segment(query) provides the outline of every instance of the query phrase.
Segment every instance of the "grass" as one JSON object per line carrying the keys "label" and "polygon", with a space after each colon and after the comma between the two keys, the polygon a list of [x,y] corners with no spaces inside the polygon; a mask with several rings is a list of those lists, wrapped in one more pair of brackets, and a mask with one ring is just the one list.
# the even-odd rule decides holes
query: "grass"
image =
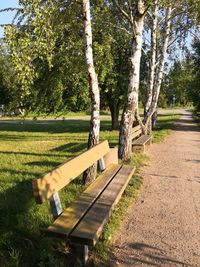
{"label": "grass", "polygon": [[[69,267],[71,256],[70,251],[66,244],[61,242],[56,242],[40,233],[40,229],[48,226],[52,220],[48,203],[41,205],[36,205],[33,199],[31,181],[45,172],[50,170],[59,164],[77,155],[86,149],[89,125],[88,121],[82,120],[71,120],[67,121],[62,121],[44,122],[36,121],[26,122],[20,121],[16,123],[12,121],[8,122],[2,122],[0,125],[0,154],[1,158],[0,165],[0,209],[1,213],[0,222],[0,266],[41,266],[66,266],[68,261]],[[104,242],[97,245],[94,255],[105,259],[110,244],[110,240],[119,227],[121,220],[122,214],[125,214],[129,205],[138,194],[142,179],[137,171],[135,178],[130,183],[126,190],[125,196],[118,206],[109,223],[103,236]],[[63,207],[68,206],[84,190],[78,178],[65,189],[61,193],[61,200]],[[118,131],[110,131],[111,124],[109,120],[103,120],[101,124],[101,140],[108,139],[111,146],[117,145],[118,139]],[[159,119],[159,127],[154,135],[154,140],[161,140],[161,136],[169,133],[168,129],[171,125],[176,117],[168,116],[161,116]],[[146,158],[143,154],[135,157],[130,164],[136,164],[139,168]]]}
{"label": "grass", "polygon": [[155,130],[153,132],[153,142],[156,143],[163,142],[167,135],[169,135],[171,133],[173,124],[176,119],[180,118],[180,114],[171,115],[167,114],[162,114],[164,115],[160,115],[158,119],[158,123]]}

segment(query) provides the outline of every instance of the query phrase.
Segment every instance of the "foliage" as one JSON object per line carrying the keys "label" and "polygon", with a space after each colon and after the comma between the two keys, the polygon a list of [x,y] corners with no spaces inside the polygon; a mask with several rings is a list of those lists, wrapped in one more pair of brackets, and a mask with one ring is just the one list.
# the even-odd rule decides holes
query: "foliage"
{"label": "foliage", "polygon": [[172,106],[176,105],[181,106],[187,106],[192,98],[189,97],[189,93],[191,85],[190,84],[193,77],[193,75],[191,58],[189,55],[182,61],[175,61],[169,72],[165,77],[164,79],[164,83],[161,89],[161,94],[160,105],[163,106]]}
{"label": "foliage", "polygon": [[188,91],[188,97],[190,98],[194,105],[197,111],[200,111],[200,100],[199,102],[200,96],[200,41],[199,39],[195,39],[193,43],[194,54],[192,56],[192,63],[190,67],[193,71],[192,72],[192,77],[189,84]]}
{"label": "foliage", "polygon": [[[85,73],[83,50],[82,23],[80,9],[81,6],[75,2],[67,1],[63,3],[55,1],[31,1],[21,1],[21,9],[16,19],[18,23],[16,26],[6,26],[6,39],[10,47],[11,53],[11,58],[17,81],[19,86],[18,95],[20,95],[27,110],[41,111],[46,112],[56,112],[59,110],[70,110],[75,111],[85,109],[89,103],[88,94],[87,77]],[[77,18],[76,22],[73,18]]]}

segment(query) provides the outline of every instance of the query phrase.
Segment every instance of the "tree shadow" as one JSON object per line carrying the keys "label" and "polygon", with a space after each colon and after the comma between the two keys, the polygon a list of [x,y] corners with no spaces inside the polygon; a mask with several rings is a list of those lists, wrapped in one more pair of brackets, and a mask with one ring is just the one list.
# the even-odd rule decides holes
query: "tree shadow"
{"label": "tree shadow", "polygon": [[[182,261],[180,261],[171,256],[167,256],[167,251],[166,251],[155,246],[153,246],[143,243],[133,243],[128,245],[130,249],[127,249],[127,251],[125,251],[125,256],[121,259],[120,259],[113,254],[115,253],[111,253],[112,261],[113,262],[114,262],[118,261],[119,263],[126,264],[132,266],[134,266],[134,264],[141,264],[141,265],[145,264],[145,266],[164,266],[162,265],[171,266],[183,266],[187,267],[192,266],[192,265]],[[121,249],[120,246],[119,249]]]}
{"label": "tree shadow", "polygon": [[[181,116],[184,114],[180,113],[168,113],[164,114],[158,114],[158,117],[166,117],[173,116],[171,117],[176,116]],[[189,114],[186,114],[186,116],[189,116]],[[184,115],[185,117],[185,114]]]}
{"label": "tree shadow", "polygon": [[195,160],[187,159],[184,161],[189,162],[191,162],[199,164],[200,162],[200,160]]}
{"label": "tree shadow", "polygon": [[62,152],[75,153],[80,152],[87,148],[87,144],[85,143],[78,143],[73,142],[71,143],[65,144],[55,148],[50,151]]}
{"label": "tree shadow", "polygon": [[67,155],[63,154],[48,154],[48,153],[46,154],[42,153],[44,154],[32,152],[21,152],[15,151],[17,152],[13,151],[12,152],[10,151],[0,151],[0,154],[11,155],[17,155],[15,156],[19,155],[32,156],[45,156],[49,157],[48,156],[60,157],[64,157]]}
{"label": "tree shadow", "polygon": [[[17,121],[7,122],[0,124],[0,131],[21,132],[34,132],[55,133],[65,133],[63,132],[72,133],[77,133],[77,132],[81,133],[85,132],[88,133],[90,125],[90,122],[83,120],[77,120],[57,121],[50,122],[52,121],[33,121],[25,122],[27,121],[21,122]],[[101,130],[109,130],[111,126],[111,124],[110,120],[104,120],[102,121],[101,122]]]}
{"label": "tree shadow", "polygon": [[62,163],[60,163],[57,161],[32,161],[34,162],[30,162],[23,164],[29,166],[30,166],[49,167],[54,168],[61,164]]}

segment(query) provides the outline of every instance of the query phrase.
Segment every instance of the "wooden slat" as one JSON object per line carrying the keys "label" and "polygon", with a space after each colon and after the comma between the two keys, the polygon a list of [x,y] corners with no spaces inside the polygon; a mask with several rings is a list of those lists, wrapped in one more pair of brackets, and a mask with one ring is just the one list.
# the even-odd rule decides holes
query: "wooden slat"
{"label": "wooden slat", "polygon": [[129,166],[123,166],[99,198],[91,208],[79,224],[75,229],[70,235],[70,240],[75,243],[85,244],[90,246],[94,246],[100,235],[106,222],[107,222],[110,216],[112,211],[119,200],[135,170],[135,167]]}
{"label": "wooden slat", "polygon": [[143,145],[151,139],[151,136],[149,135],[143,135],[140,137],[132,143],[133,147],[135,145]]}
{"label": "wooden slat", "polygon": [[136,132],[132,133],[132,139],[134,139],[142,134],[142,130],[141,129]]}
{"label": "wooden slat", "polygon": [[142,130],[140,125],[133,127],[132,130],[132,139],[134,139],[142,134]]}
{"label": "wooden slat", "polygon": [[59,166],[55,169],[43,175],[41,179],[33,180],[32,184],[33,188],[34,196],[37,203],[41,203],[50,198],[53,194],[61,189],[78,176],[89,167],[102,157],[109,152],[109,147],[107,140],[100,144],[88,150],[80,155],[69,161]]}
{"label": "wooden slat", "polygon": [[139,125],[136,126],[132,128],[132,133],[136,132],[141,129],[141,126]]}
{"label": "wooden slat", "polygon": [[75,202],[60,215],[59,218],[54,221],[54,223],[49,226],[47,230],[48,234],[58,235],[58,236],[66,238],[79,221],[84,215],[92,205],[99,196],[100,194],[108,184],[110,181],[119,170],[122,167],[119,165],[110,165],[107,169],[107,170],[102,173],[83,193],[79,199]]}

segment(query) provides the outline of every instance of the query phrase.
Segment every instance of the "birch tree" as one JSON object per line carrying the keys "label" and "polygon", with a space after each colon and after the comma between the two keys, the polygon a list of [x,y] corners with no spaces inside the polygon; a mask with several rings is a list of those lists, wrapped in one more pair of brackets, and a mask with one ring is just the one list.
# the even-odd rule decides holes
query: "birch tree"
{"label": "birch tree", "polygon": [[[88,141],[88,148],[98,144],[99,143],[100,121],[100,95],[98,86],[98,82],[97,75],[95,71],[93,59],[92,38],[91,16],[90,13],[90,1],[88,0],[83,0],[83,14],[84,26],[85,46],[85,50],[86,66],[88,74],[88,81],[90,86],[91,104],[91,117],[90,124],[91,124]],[[84,174],[83,178],[85,183],[86,183],[94,179],[96,175],[97,165],[95,164],[87,170]]]}
{"label": "birch tree", "polygon": [[[157,108],[158,101],[164,70],[164,65],[166,61],[167,53],[172,52],[175,48],[177,43],[179,46],[179,51],[182,47],[181,43],[185,43],[186,37],[191,30],[197,17],[197,14],[194,8],[199,1],[191,3],[190,1],[178,1],[172,6],[172,2],[165,2],[154,0],[152,15],[150,13],[150,19],[152,20],[151,35],[151,42],[150,52],[151,56],[149,62],[149,72],[147,92],[148,97],[144,109],[144,119],[143,123],[138,115],[138,120],[143,127],[144,133],[151,133],[151,124],[155,124],[150,121],[154,119],[154,115]],[[163,18],[162,19],[163,10],[166,10]],[[193,15],[193,13],[195,18],[191,19]],[[172,60],[172,55],[170,55]],[[164,21],[164,25],[162,25]]]}
{"label": "birch tree", "polygon": [[129,60],[129,82],[126,99],[123,111],[121,122],[119,138],[119,150],[118,154],[120,159],[126,160],[130,159],[132,151],[132,140],[131,135],[135,112],[137,108],[138,104],[138,94],[140,74],[140,64],[142,47],[143,37],[144,20],[148,7],[146,7],[144,1],[140,0],[132,2],[133,1],[127,1],[127,5],[124,5],[125,8],[122,7],[117,0],[114,0],[114,2],[121,13],[124,17],[129,22],[132,36],[131,47],[131,54]]}
{"label": "birch tree", "polygon": [[[156,34],[156,27],[157,23],[156,14],[154,13],[152,36],[151,50],[152,56],[152,62],[149,64],[151,65],[150,70],[149,89],[148,93],[149,93],[147,104],[145,108],[146,114],[145,113],[144,123],[147,129],[151,121],[152,116],[155,111],[156,111],[161,84],[163,76],[164,67],[167,50],[169,42],[170,32],[172,13],[172,8],[170,3],[169,6],[166,11],[165,24],[162,43],[161,52],[158,59],[156,71],[155,72],[156,62],[156,45],[155,41],[157,37]],[[154,9],[156,13],[158,9],[158,1],[155,5],[157,8]]]}
{"label": "birch tree", "polygon": [[[154,81],[155,74],[156,68],[156,62],[157,42],[157,37],[158,17],[158,0],[154,0],[153,5],[154,3],[152,10],[153,8],[152,17],[152,23],[150,24],[151,38],[151,47],[149,65],[149,69],[147,89],[147,100],[144,109],[144,117],[146,120],[147,114],[151,105],[153,95]],[[148,122],[145,129],[145,133],[150,132],[151,132],[151,117]]]}

